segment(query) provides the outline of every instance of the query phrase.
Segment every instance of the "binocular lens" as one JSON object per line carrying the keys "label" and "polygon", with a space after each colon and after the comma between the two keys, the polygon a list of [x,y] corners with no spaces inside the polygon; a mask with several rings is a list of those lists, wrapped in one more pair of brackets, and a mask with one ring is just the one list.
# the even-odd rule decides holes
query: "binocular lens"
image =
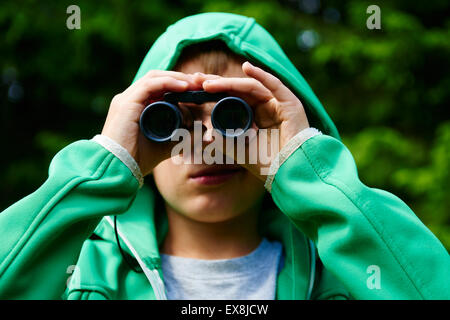
{"label": "binocular lens", "polygon": [[[183,116],[178,106],[173,103],[165,101],[159,101],[151,104],[145,108],[140,117],[140,125],[142,133],[149,139],[158,142],[162,142],[169,141],[176,130],[183,126]],[[253,120],[253,114],[249,105],[243,100],[237,97],[226,97],[220,99],[214,107],[211,116],[211,120],[213,127],[226,137],[237,137],[251,127]],[[225,132],[229,129],[234,132]]]}
{"label": "binocular lens", "polygon": [[170,140],[170,138],[175,130],[180,127],[182,120],[181,112],[179,111],[177,107],[172,104],[162,101],[152,104],[143,111],[140,120],[140,126],[146,136],[152,140],[161,142]]}
{"label": "binocular lens", "polygon": [[[247,103],[243,100],[239,98],[235,97],[228,97],[219,101],[214,108],[211,117],[212,123],[214,127],[218,130],[225,136],[236,136],[245,131],[251,126],[253,120],[252,117],[252,112],[250,108]],[[240,129],[243,130],[228,135],[226,131],[227,129],[232,130],[236,130]]]}

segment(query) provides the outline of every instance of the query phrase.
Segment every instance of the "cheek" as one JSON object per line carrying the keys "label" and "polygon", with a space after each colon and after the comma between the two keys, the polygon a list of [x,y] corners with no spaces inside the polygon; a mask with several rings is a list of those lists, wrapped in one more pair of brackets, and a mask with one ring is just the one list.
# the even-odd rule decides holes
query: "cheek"
{"label": "cheek", "polygon": [[235,203],[240,210],[247,210],[253,206],[261,200],[266,191],[263,182],[258,179],[250,173],[246,171],[242,181],[236,183],[236,185],[230,186],[230,191],[233,195],[232,203]]}
{"label": "cheek", "polygon": [[180,165],[173,163],[171,159],[167,159],[162,162],[155,167],[153,171],[154,180],[159,192],[165,201],[172,205],[178,199],[185,194],[185,189],[184,185],[186,182],[183,178],[183,172],[185,172],[184,165]]}

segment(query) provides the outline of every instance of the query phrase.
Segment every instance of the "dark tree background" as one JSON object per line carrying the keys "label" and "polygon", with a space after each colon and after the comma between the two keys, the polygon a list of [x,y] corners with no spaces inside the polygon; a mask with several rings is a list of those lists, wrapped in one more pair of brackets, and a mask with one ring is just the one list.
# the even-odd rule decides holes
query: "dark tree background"
{"label": "dark tree background", "polygon": [[[376,1],[288,0],[228,1],[220,0],[74,1],[1,1],[0,6],[0,89],[2,154],[1,161],[0,210],[5,208],[35,190],[45,181],[50,160],[61,148],[76,140],[90,138],[101,130],[111,98],[129,85],[143,58],[153,42],[170,24],[187,15],[211,11],[225,11],[252,16],[272,34],[310,84],[336,123],[344,141],[355,157],[362,182],[372,187],[388,190],[403,199],[446,246],[450,249],[450,145],[449,76],[450,32],[449,4],[447,0],[425,1]],[[369,30],[366,26],[367,6],[377,4],[381,10],[381,30]],[[81,8],[81,30],[68,30],[66,8],[73,3]]]}

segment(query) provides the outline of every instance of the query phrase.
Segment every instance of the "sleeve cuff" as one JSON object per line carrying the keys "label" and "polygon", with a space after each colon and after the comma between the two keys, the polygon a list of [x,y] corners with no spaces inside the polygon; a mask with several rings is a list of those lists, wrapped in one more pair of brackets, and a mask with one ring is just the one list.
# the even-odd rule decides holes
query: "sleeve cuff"
{"label": "sleeve cuff", "polygon": [[117,157],[123,163],[127,166],[139,183],[139,189],[143,186],[144,181],[143,176],[139,167],[137,163],[133,157],[129,153],[126,149],[116,142],[110,138],[104,135],[95,135],[91,140],[99,144]]}
{"label": "sleeve cuff", "polygon": [[314,128],[307,128],[302,130],[289,140],[286,144],[275,157],[271,164],[265,183],[265,187],[270,193],[271,191],[272,184],[278,170],[284,162],[288,159],[291,154],[295,151],[306,141],[314,136],[322,134],[318,129]]}

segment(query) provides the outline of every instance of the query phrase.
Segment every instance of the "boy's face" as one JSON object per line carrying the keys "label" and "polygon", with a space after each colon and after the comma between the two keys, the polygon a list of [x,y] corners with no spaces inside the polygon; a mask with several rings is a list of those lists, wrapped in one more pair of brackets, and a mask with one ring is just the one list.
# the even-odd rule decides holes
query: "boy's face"
{"label": "boy's face", "polygon": [[[193,220],[201,222],[221,222],[229,220],[249,211],[261,200],[265,192],[264,183],[239,165],[231,165],[219,164],[215,165],[199,164],[177,164],[170,157],[154,168],[153,173],[156,185],[166,204],[176,212]],[[203,140],[203,148],[213,141],[209,133],[213,130],[210,118],[210,114],[216,102],[211,102],[190,108],[196,121],[201,120],[206,131]],[[220,76],[227,77],[245,77],[240,64],[236,62],[230,62],[226,71]],[[178,71],[186,73],[204,72],[202,65],[194,60],[183,64]],[[191,106],[186,103],[186,107]]]}

